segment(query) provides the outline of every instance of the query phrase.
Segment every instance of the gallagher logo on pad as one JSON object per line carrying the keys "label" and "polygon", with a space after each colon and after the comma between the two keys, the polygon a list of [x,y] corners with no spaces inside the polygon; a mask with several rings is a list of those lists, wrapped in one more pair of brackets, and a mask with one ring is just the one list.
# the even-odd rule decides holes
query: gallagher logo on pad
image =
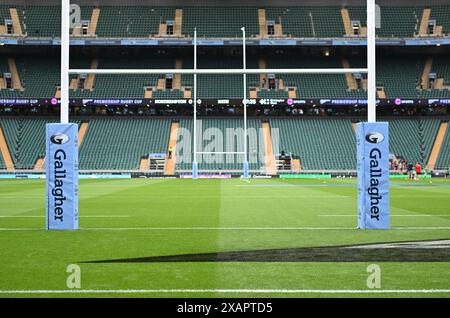
{"label": "gallagher logo on pad", "polygon": [[62,133],[57,133],[59,134],[52,135],[50,139],[53,144],[64,144],[68,142],[69,141],[69,137],[66,135]]}
{"label": "gallagher logo on pad", "polygon": [[384,139],[384,135],[380,133],[374,132],[370,133],[368,133],[365,138],[367,142],[372,143],[381,143]]}

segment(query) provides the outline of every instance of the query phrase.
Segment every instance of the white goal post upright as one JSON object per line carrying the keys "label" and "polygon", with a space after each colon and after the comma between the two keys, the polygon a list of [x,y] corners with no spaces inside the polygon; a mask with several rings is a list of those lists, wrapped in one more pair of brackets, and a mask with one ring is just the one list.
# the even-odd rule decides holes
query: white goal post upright
{"label": "white goal post upright", "polygon": [[60,111],[60,122],[65,124],[69,123],[69,81],[70,39],[70,0],[62,0],[61,23],[61,79],[61,83],[60,90],[61,94]]}
{"label": "white goal post upright", "polygon": [[245,72],[247,68],[246,65],[246,36],[245,27],[242,27],[243,41],[243,72],[244,70],[243,77],[243,100],[244,122],[244,150],[243,173],[243,178],[248,180],[249,176],[249,170],[248,155],[247,132],[247,75]]}
{"label": "white goal post upright", "polygon": [[376,122],[376,19],[375,0],[367,0],[367,59],[368,77],[367,92],[368,96],[367,113],[367,118],[368,122]]}
{"label": "white goal post upright", "polygon": [[239,72],[243,74],[243,96],[244,118],[244,152],[233,151],[231,152],[212,152],[198,151],[197,148],[197,78],[197,31],[195,27],[194,32],[194,75],[194,82],[193,93],[194,105],[193,109],[194,113],[193,134],[193,140],[194,138],[193,147],[192,179],[198,179],[198,167],[197,154],[217,154],[215,155],[223,154],[227,155],[228,154],[244,154],[243,167],[243,178],[248,180],[249,176],[249,171],[247,143],[247,92],[246,72],[245,74],[246,66],[246,38],[245,27],[241,28],[243,35],[243,72]]}
{"label": "white goal post upright", "polygon": [[[197,151],[197,73],[192,74],[194,78],[193,97],[193,115],[194,119],[193,126],[193,152],[192,173],[192,178],[197,180],[198,176],[198,172]],[[197,71],[197,30],[195,27],[194,32],[194,71]]]}
{"label": "white goal post upright", "polygon": [[361,122],[357,124],[357,172],[358,204],[358,223],[357,227],[361,229],[390,229],[390,202],[389,169],[389,126],[387,122],[376,122],[376,115],[376,15],[376,9],[375,0],[367,0],[367,65],[368,71],[367,86],[367,122]]}
{"label": "white goal post upright", "polygon": [[46,172],[46,230],[74,230],[78,229],[78,125],[69,123],[69,83],[70,27],[71,22],[70,15],[70,0],[61,0],[61,71],[60,78],[61,82],[60,91],[61,95],[60,108],[60,123],[50,123],[46,124],[45,142],[46,146],[46,154],[45,158]]}

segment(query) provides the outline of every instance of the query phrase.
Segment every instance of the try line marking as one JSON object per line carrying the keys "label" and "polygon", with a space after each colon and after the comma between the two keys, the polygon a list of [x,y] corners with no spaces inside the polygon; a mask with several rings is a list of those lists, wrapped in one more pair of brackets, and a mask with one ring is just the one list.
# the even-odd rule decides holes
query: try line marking
{"label": "try line marking", "polygon": [[[130,216],[126,215],[106,215],[88,216],[85,215],[81,216],[78,217],[82,218],[127,218]],[[0,215],[0,218],[43,218],[47,217],[45,215],[39,216],[34,216],[10,215]]]}
{"label": "try line marking", "polygon": [[[86,228],[80,227],[79,230],[86,231],[202,231],[200,230],[209,231],[265,231],[301,230],[357,230],[357,227],[126,227],[122,228],[118,227]],[[450,230],[450,226],[434,227],[430,226],[419,227],[393,227],[389,230],[399,231],[397,230]],[[0,228],[0,231],[42,231],[47,230],[44,228]]]}
{"label": "try line marking", "polygon": [[450,293],[450,289],[409,289],[401,290],[389,289],[383,290],[379,289],[367,290],[339,290],[305,289],[125,289],[121,290],[0,290],[0,294],[142,294],[146,293],[150,294],[165,293],[243,293],[266,294],[274,293],[281,294],[402,294],[404,293],[413,294]]}
{"label": "try line marking", "polygon": [[[416,214],[394,215],[396,214],[392,215],[392,214],[389,216],[394,217],[435,217],[450,216],[450,214],[426,214]],[[317,216],[322,217],[357,217],[357,215],[353,214],[340,214],[342,215],[336,214],[322,214]]]}

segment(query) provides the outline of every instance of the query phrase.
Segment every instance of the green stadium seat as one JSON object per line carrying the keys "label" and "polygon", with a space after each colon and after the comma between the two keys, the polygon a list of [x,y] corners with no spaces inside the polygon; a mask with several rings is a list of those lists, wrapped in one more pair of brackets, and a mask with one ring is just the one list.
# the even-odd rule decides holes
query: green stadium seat
{"label": "green stadium seat", "polygon": [[89,121],[89,126],[84,140],[80,148],[80,169],[85,170],[139,170],[141,156],[147,156],[152,153],[166,153],[169,139],[171,120],[166,119],[130,118],[101,118]]}
{"label": "green stadium seat", "polygon": [[183,7],[183,12],[182,33],[192,36],[195,28],[196,28],[198,37],[219,37],[242,38],[242,33],[241,28],[245,26],[247,36],[250,37],[255,36],[259,34],[259,28],[258,11],[256,7],[208,7],[199,6],[195,7]]}
{"label": "green stadium seat", "polygon": [[2,155],[0,152],[0,169],[6,169],[6,166]]}
{"label": "green stadium seat", "polygon": [[165,22],[168,20],[175,20],[175,8],[171,7],[134,6],[101,6],[101,11],[97,27],[97,35],[100,37],[149,37],[158,34],[160,22]]}
{"label": "green stadium seat", "polygon": [[271,129],[279,129],[279,147],[280,151],[284,151],[300,158],[302,169],[307,170],[356,170],[356,138],[350,120],[334,119],[299,119],[288,118],[284,119],[270,119]]}
{"label": "green stadium seat", "polygon": [[423,165],[427,164],[439,126],[440,121],[433,119],[385,119],[389,122],[390,138],[390,150],[394,155],[403,157],[406,161],[415,163],[417,162]]}
{"label": "green stadium seat", "polygon": [[450,169],[450,130],[448,127],[446,133],[446,134],[442,144],[440,152],[438,158],[436,162],[436,168],[439,169],[446,170]]}
{"label": "green stadium seat", "polygon": [[45,118],[40,119],[36,118],[4,118],[0,118],[0,125],[3,131],[16,169],[33,169],[36,162],[39,157],[45,156],[45,124],[51,122],[57,122],[57,119]]}

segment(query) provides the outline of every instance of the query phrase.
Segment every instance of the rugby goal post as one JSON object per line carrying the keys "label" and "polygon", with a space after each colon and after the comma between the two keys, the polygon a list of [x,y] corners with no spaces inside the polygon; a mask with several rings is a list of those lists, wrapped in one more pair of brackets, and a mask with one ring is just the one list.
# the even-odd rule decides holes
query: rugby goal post
{"label": "rugby goal post", "polygon": [[[197,74],[242,74],[244,79],[244,91],[243,98],[245,131],[247,123],[246,113],[247,101],[246,74],[276,73],[293,74],[328,74],[367,73],[368,83],[367,123],[358,124],[357,146],[358,170],[358,228],[389,228],[389,177],[387,168],[388,164],[387,131],[387,123],[376,123],[376,37],[375,33],[376,19],[376,11],[375,0],[367,0],[367,68],[317,69],[246,69],[246,57],[245,28],[242,28],[243,36],[243,69],[197,69],[197,45],[196,34],[194,41],[194,69],[70,69],[69,64],[70,32],[70,0],[61,0],[62,7],[61,32],[61,89],[60,124],[51,131],[47,125],[47,229],[78,229],[78,161],[77,144],[73,142],[76,138],[73,134],[75,124],[69,124],[69,74],[194,74],[194,126],[196,121],[197,93]],[[53,153],[63,146],[71,151],[71,159],[65,163],[73,172],[63,184],[68,185],[65,189],[71,205],[56,207],[53,193],[54,186],[52,177],[56,168]],[[382,203],[374,206],[372,197],[366,190],[371,188],[371,182],[380,184],[377,190]],[[376,167],[370,167],[370,154],[373,149],[377,149],[380,154],[377,158],[382,171],[375,173]],[[247,138],[245,134],[245,146],[244,177],[248,177],[247,146]],[[196,157],[199,153],[194,142],[193,177],[197,177]],[[61,215],[70,221],[66,224],[54,222],[57,215],[56,208]],[[55,139],[53,134],[64,135],[69,138]],[[52,143],[52,140],[67,140],[63,143]],[[383,139],[373,138],[374,134],[382,135]],[[67,130],[72,132],[70,137],[63,133]],[[375,177],[378,173],[382,177]],[[247,176],[245,171],[247,163]]]}

